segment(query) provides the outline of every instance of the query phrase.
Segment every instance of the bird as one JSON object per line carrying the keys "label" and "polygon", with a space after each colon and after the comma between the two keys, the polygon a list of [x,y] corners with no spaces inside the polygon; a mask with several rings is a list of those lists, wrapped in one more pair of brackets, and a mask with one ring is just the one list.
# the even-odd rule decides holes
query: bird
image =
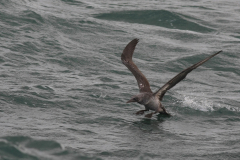
{"label": "bird", "polygon": [[132,57],[136,46],[139,41],[140,40],[136,38],[127,44],[122,53],[121,58],[122,63],[129,69],[134,76],[136,78],[139,89],[139,93],[136,95],[132,96],[132,98],[126,103],[135,102],[145,106],[145,109],[140,111],[136,112],[136,115],[140,115],[144,114],[145,111],[150,111],[148,110],[154,111],[150,113],[145,115],[146,118],[151,118],[153,114],[157,114],[158,113],[163,114],[168,116],[172,115],[166,111],[165,107],[161,103],[165,93],[185,78],[190,72],[209,60],[210,59],[220,53],[223,50],[216,52],[218,53],[213,54],[193,65],[187,68],[179,73],[171,79],[159,89],[155,92],[152,92],[150,85],[147,79],[138,68],[134,62],[132,61]]}

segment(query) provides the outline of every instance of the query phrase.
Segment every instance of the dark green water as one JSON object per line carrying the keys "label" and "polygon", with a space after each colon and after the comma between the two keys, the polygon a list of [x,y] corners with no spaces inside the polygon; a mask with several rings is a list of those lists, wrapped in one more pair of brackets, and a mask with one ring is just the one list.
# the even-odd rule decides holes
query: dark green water
{"label": "dark green water", "polygon": [[[222,1],[190,1],[113,1],[107,0],[99,1],[55,0],[51,1],[43,0],[1,0],[0,5],[0,151],[0,160],[46,160],[112,159],[199,159],[240,159],[240,103],[239,99],[240,89],[239,55],[240,41],[239,17],[240,11],[238,0]],[[151,120],[134,114],[144,107],[137,104],[126,104],[130,97],[138,92],[136,81],[128,69],[121,63],[120,56],[126,44],[136,37],[140,39],[134,54],[134,61],[149,80],[152,90],[155,91],[183,69],[222,49],[224,51],[188,75],[186,79],[167,92],[162,102],[165,107],[172,117],[165,117],[161,115],[154,115]]]}

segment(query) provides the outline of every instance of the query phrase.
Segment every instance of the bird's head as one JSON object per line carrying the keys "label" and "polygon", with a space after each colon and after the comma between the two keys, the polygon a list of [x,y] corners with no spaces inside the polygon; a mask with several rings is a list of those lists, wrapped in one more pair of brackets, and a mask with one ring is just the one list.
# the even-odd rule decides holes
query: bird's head
{"label": "bird's head", "polygon": [[141,103],[143,100],[143,95],[141,94],[139,94],[134,96],[128,101],[126,102],[128,103],[133,102],[137,102],[141,104]]}

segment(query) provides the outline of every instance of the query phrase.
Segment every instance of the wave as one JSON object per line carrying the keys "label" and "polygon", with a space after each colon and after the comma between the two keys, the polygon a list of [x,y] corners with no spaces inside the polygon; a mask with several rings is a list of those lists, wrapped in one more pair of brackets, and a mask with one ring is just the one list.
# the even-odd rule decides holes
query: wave
{"label": "wave", "polygon": [[4,137],[0,138],[0,157],[4,159],[23,159],[32,160],[49,158],[52,155],[60,154],[64,152],[60,144],[54,141],[46,140],[35,140],[29,137],[21,136],[6,136],[8,137]]}
{"label": "wave", "polygon": [[65,148],[61,146],[61,144],[55,141],[51,140],[39,140],[31,138],[27,136],[7,136],[5,137],[0,137],[0,159],[14,159],[35,160],[42,160],[67,159],[65,160],[70,159],[72,160],[77,159],[95,159],[97,158],[80,152],[76,153],[76,150],[71,148]]}
{"label": "wave", "polygon": [[193,21],[194,18],[185,16],[174,12],[172,12],[165,10],[134,10],[132,11],[123,11],[107,13],[104,13],[96,15],[95,18],[110,20],[118,21],[122,21],[131,23],[135,23],[152,25],[159,26],[171,29],[175,29],[186,30],[194,31],[204,33],[213,31],[214,30],[210,28],[199,24]]}

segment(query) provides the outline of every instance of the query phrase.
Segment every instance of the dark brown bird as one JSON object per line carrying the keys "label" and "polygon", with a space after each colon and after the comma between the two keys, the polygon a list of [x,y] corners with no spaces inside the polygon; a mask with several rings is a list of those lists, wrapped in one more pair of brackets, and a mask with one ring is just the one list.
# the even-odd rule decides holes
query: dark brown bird
{"label": "dark brown bird", "polygon": [[164,85],[157,91],[154,94],[150,88],[149,82],[134,63],[132,60],[133,53],[137,44],[139,40],[137,39],[133,39],[125,48],[121,56],[122,63],[130,70],[135,77],[137,81],[140,93],[132,97],[127,103],[134,102],[136,102],[145,106],[145,109],[140,111],[136,112],[137,115],[142,114],[146,111],[152,110],[153,112],[144,116],[150,118],[151,118],[153,114],[158,113],[169,115],[162,104],[161,103],[163,97],[167,91],[173,87],[187,76],[187,74],[213,57],[223,51],[220,51],[210,56],[195,64],[179,73]]}

